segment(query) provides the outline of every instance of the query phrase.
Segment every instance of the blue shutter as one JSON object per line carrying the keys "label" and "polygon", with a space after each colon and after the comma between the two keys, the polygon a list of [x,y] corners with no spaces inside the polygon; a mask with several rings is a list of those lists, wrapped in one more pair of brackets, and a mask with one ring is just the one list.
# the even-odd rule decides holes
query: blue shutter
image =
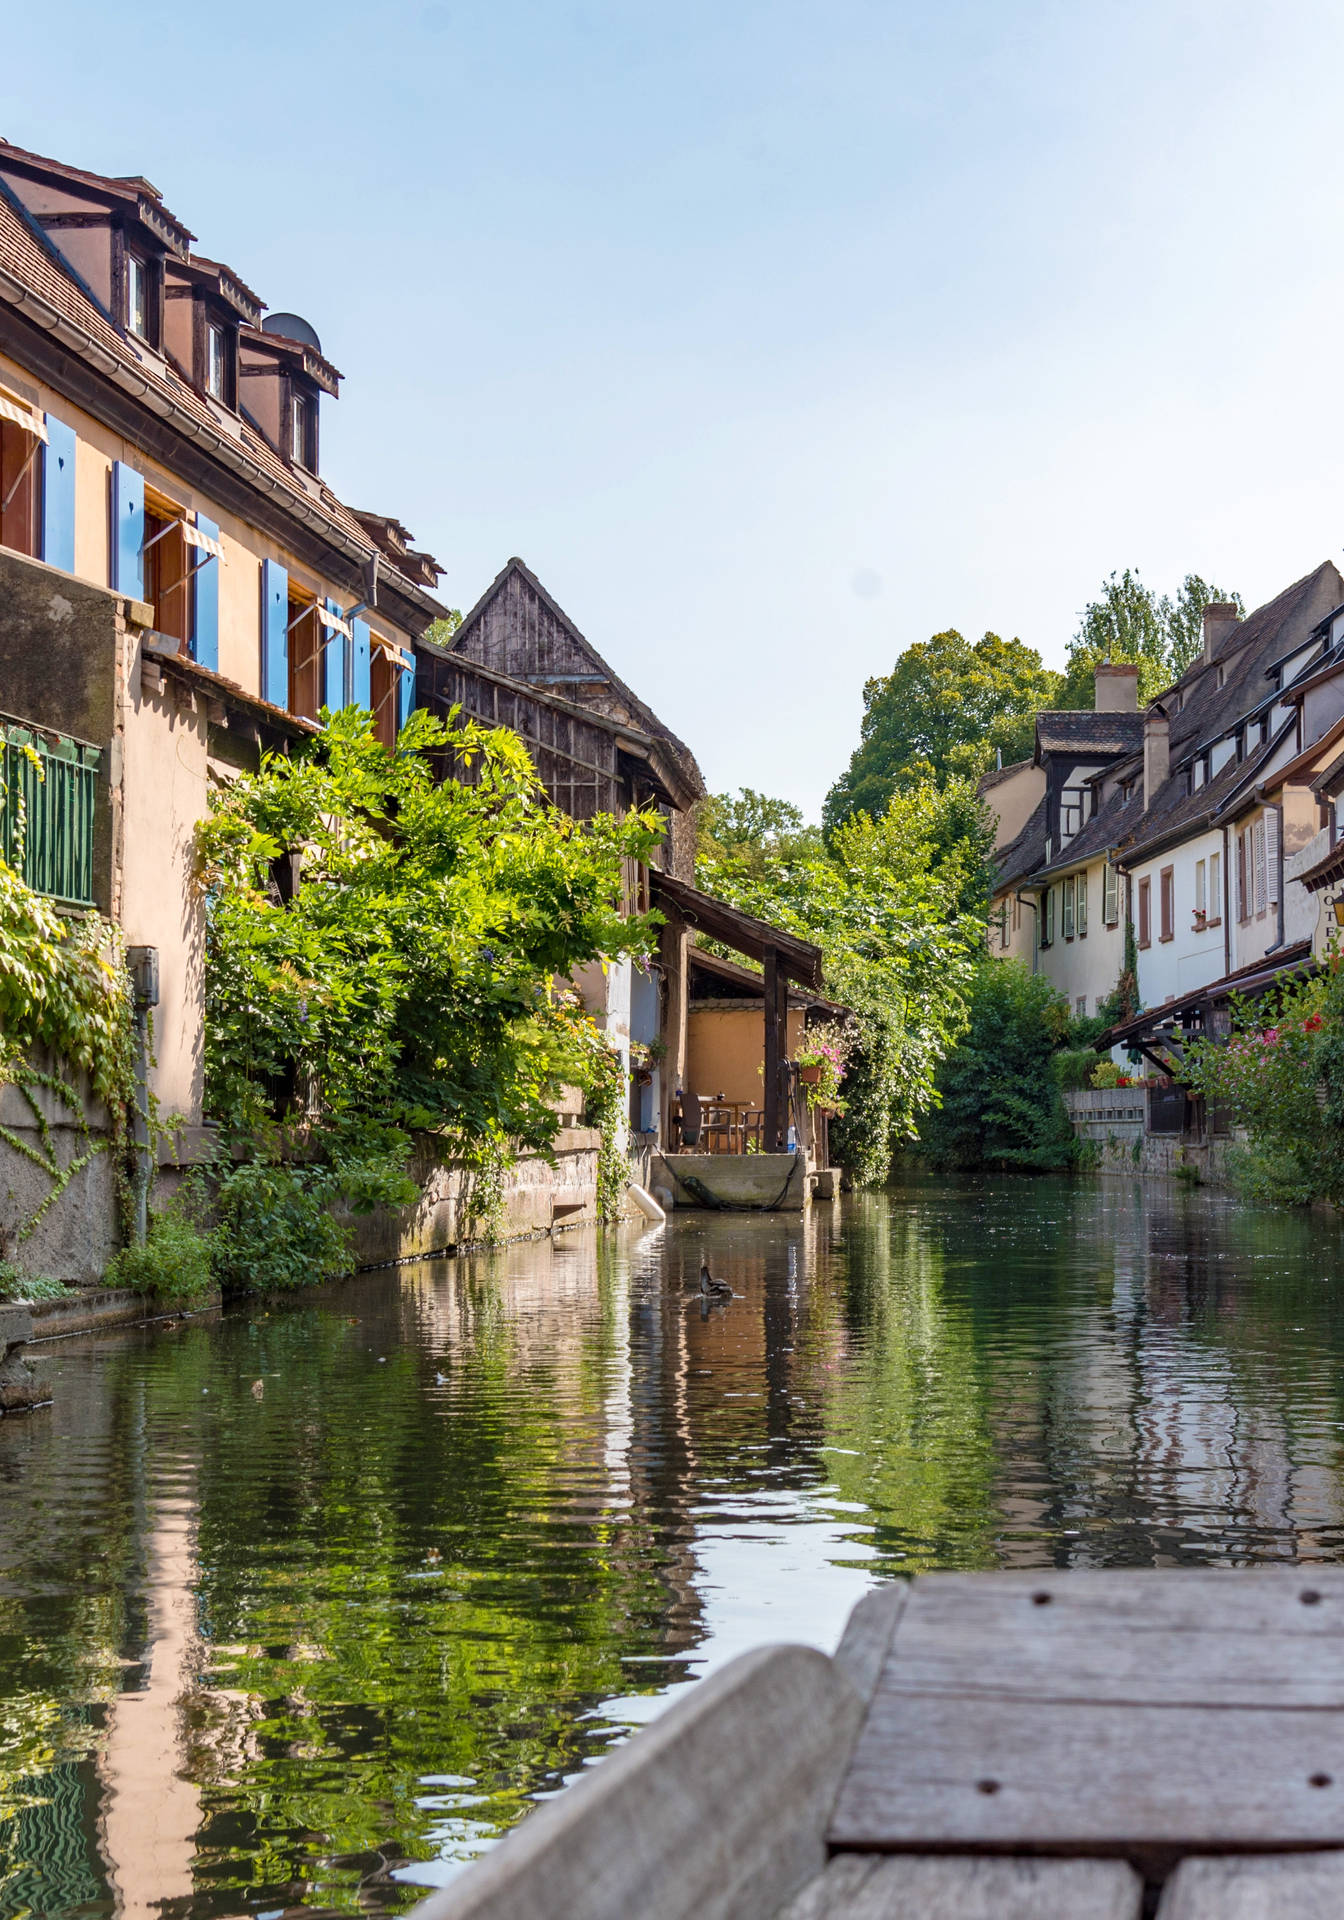
{"label": "blue shutter", "polygon": [[397,691],[398,731],[407,724],[415,704],[415,663],[413,649],[409,649],[411,656],[411,665],[400,673]]}
{"label": "blue shutter", "polygon": [[[203,556],[199,550],[187,549],[195,569],[192,578],[193,608],[192,631],[192,657],[200,664],[217,673],[219,666],[219,561],[213,556]],[[201,533],[213,539],[219,539],[219,528],[214,522],[198,512],[196,516],[196,526]]]}
{"label": "blue shutter", "polygon": [[[324,634],[323,677],[323,704],[334,713],[349,704],[350,661],[351,642],[340,632],[333,630]],[[325,604],[329,612],[340,617],[341,609],[338,603],[327,597]]]}
{"label": "blue shutter", "polygon": [[261,685],[262,697],[277,707],[287,710],[289,698],[288,652],[288,577],[286,568],[273,561],[264,559],[262,566],[261,654],[262,658]]}
{"label": "blue shutter", "polygon": [[112,533],[110,563],[111,585],[114,590],[136,600],[144,598],[144,567],[145,505],[143,476],[123,462],[114,462],[112,469]]}
{"label": "blue shutter", "polygon": [[48,564],[73,574],[75,562],[75,458],[76,436],[73,430],[47,413],[45,421],[48,437],[43,463],[42,512],[42,557]]}
{"label": "blue shutter", "polygon": [[356,619],[351,623],[353,636],[350,697],[350,704],[369,712],[372,703],[371,688],[371,662],[370,629],[366,622]]}

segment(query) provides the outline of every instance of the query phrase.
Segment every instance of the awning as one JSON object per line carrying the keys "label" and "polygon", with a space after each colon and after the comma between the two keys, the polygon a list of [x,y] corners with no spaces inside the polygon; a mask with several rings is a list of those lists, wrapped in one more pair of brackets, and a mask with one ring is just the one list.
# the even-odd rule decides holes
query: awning
{"label": "awning", "polygon": [[8,420],[31,434],[44,443],[48,442],[48,434],[43,415],[27,403],[0,392],[0,417]]}
{"label": "awning", "polygon": [[371,636],[371,645],[374,651],[381,654],[401,670],[409,670],[413,663],[412,657],[394,642],[376,634]]}
{"label": "awning", "polygon": [[329,633],[336,632],[347,638],[351,638],[351,629],[349,624],[338,615],[320,603],[315,607],[319,620]]}
{"label": "awning", "polygon": [[1186,1017],[1199,1013],[1236,995],[1251,996],[1263,991],[1293,973],[1307,970],[1313,965],[1311,942],[1305,941],[1293,945],[1272,958],[1267,956],[1190,993],[1148,1010],[1113,1028],[1098,1041],[1099,1046],[1129,1045],[1160,1035],[1163,1031],[1181,1024]]}
{"label": "awning", "polygon": [[762,963],[767,950],[773,949],[782,975],[818,992],[822,985],[821,948],[683,883],[657,869],[650,870],[653,904],[664,906],[691,927]]}
{"label": "awning", "polygon": [[223,557],[223,547],[219,540],[205,534],[189,520],[183,520],[182,525],[182,534],[187,545],[222,561]]}

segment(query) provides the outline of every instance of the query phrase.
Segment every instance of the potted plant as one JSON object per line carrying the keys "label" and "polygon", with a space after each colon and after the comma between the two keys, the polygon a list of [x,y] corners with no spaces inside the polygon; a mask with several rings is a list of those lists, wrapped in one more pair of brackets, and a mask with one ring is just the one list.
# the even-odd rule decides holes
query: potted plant
{"label": "potted plant", "polygon": [[794,1062],[809,1105],[813,1110],[836,1114],[844,1111],[840,1090],[853,1040],[849,1029],[837,1021],[814,1025],[806,1029],[797,1050]]}

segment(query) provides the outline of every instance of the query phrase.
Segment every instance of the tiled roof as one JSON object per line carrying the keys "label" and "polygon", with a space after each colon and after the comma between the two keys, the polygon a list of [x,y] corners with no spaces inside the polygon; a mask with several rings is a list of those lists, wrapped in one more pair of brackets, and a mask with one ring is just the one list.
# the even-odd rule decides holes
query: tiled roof
{"label": "tiled roof", "polygon": [[992,770],[981,777],[978,783],[978,790],[982,795],[1010,777],[1030,767],[1034,763],[1029,759],[1024,759]]}
{"label": "tiled roof", "polygon": [[1143,816],[1142,789],[1138,787],[1127,800],[1121,790],[1117,791],[1064,847],[1053,856],[1048,867],[1042,867],[1041,872],[1067,871],[1085,862],[1106,854],[1120,843]]}
{"label": "tiled roof", "polygon": [[1036,726],[1036,753],[1083,751],[1089,753],[1114,754],[1132,751],[1142,743],[1144,718],[1141,712],[1110,711],[1094,712],[1089,709],[1044,711],[1038,714]]}
{"label": "tiled roof", "polygon": [[[154,354],[125,338],[61,266],[52,246],[38,238],[0,180],[0,301],[24,311],[37,303],[86,335],[94,348],[87,361],[99,372],[128,375],[184,416],[183,430],[202,446],[216,445],[236,459],[240,449],[256,472],[256,483],[263,494],[287,500],[301,519],[323,521],[342,544],[353,542],[366,557],[375,547],[355,517],[323,482],[310,493],[260,433],[244,420],[240,435],[232,435],[220,426],[209,402]],[[405,593],[422,602],[429,600],[424,589],[387,561],[385,567]],[[41,312],[30,313],[36,325],[44,325]]]}

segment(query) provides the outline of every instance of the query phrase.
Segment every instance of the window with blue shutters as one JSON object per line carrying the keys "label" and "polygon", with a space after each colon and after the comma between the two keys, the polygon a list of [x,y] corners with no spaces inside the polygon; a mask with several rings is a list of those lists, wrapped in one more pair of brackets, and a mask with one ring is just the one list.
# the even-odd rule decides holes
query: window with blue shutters
{"label": "window with blue shutters", "polygon": [[397,710],[398,714],[398,730],[406,725],[414,708],[415,700],[415,665],[413,651],[407,650],[398,688]]}
{"label": "window with blue shutters", "polygon": [[75,564],[75,488],[76,436],[74,430],[48,413],[45,417],[47,440],[42,466],[42,558],[49,564],[72,574]]}
{"label": "window with blue shutters", "polygon": [[288,634],[289,607],[287,570],[277,562],[266,560],[262,564],[261,593],[261,692],[264,699],[282,709],[287,708],[289,693]]}
{"label": "window with blue shutters", "polygon": [[352,622],[352,647],[350,704],[368,712],[372,705],[371,682],[371,638],[369,625],[364,620],[356,619]]}
{"label": "window with blue shutters", "polygon": [[145,487],[143,477],[126,463],[114,461],[111,476],[111,525],[110,584],[114,590],[136,600],[144,599]]}
{"label": "window with blue shutters", "polygon": [[[350,659],[352,636],[343,620],[340,626],[327,625],[324,633],[323,674],[323,705],[334,712],[350,704]],[[340,606],[329,598],[324,602],[328,613],[335,620],[340,619]]]}
{"label": "window with blue shutters", "polygon": [[0,544],[32,558],[40,555],[39,501],[42,460],[46,437],[44,417],[27,401],[0,388]]}

